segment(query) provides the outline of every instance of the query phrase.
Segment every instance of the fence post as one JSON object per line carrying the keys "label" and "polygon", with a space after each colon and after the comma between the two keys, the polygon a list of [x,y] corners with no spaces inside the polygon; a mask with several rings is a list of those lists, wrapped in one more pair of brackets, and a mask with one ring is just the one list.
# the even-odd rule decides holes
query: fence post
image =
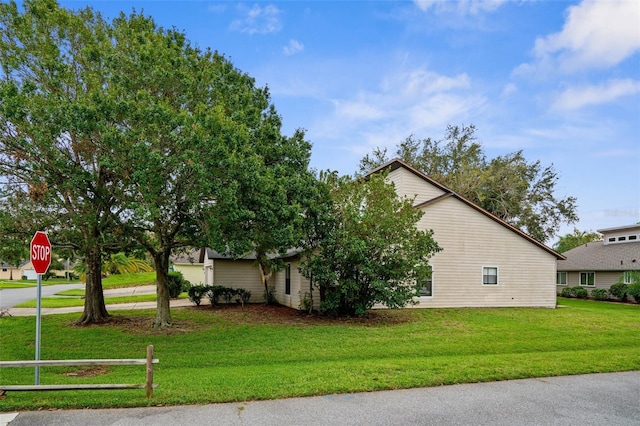
{"label": "fence post", "polygon": [[147,346],[146,369],[146,395],[149,400],[152,397],[153,391],[153,345]]}

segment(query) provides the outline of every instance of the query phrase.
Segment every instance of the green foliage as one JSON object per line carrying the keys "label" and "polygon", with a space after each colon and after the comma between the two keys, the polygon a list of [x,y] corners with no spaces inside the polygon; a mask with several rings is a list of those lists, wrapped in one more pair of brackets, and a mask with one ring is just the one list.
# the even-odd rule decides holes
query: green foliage
{"label": "green foliage", "polygon": [[563,253],[574,248],[585,244],[590,242],[602,240],[602,236],[595,232],[578,231],[575,227],[572,234],[567,234],[564,236],[560,237],[559,241],[554,247],[557,252]]}
{"label": "green foliage", "polygon": [[574,297],[581,299],[587,299],[588,297],[588,290],[585,288],[581,286],[576,286],[571,288],[572,293]]}
{"label": "green foliage", "polygon": [[182,273],[177,271],[173,271],[168,273],[168,282],[169,298],[176,298],[184,291],[189,289],[190,285],[189,281],[185,279]]}
{"label": "green foliage", "polygon": [[628,284],[622,283],[621,281],[610,286],[609,291],[609,293],[615,297],[620,301],[622,302],[626,301],[628,289]]}
{"label": "green foliage", "polygon": [[[481,145],[475,139],[475,126],[455,126],[449,125],[443,140],[434,140],[430,138],[419,140],[410,136],[398,145],[395,156],[472,201],[495,215],[543,242],[554,236],[562,223],[572,223],[578,220],[575,197],[557,198],[554,191],[559,177],[552,166],[543,167],[540,161],[528,162],[524,157],[521,150],[488,160]],[[376,148],[371,154],[367,154],[360,162],[360,172],[365,173],[389,160],[386,149]]]}
{"label": "green foliage", "polygon": [[188,293],[190,301],[194,303],[200,307],[201,299],[206,296],[209,289],[209,286],[200,285],[192,286],[188,289]]}
{"label": "green foliage", "polygon": [[568,287],[566,287],[562,289],[560,296],[563,297],[568,298],[575,297],[572,288]]}
{"label": "green foliage", "polygon": [[600,288],[596,288],[591,291],[591,295],[595,300],[604,301],[608,300],[608,292],[606,289]]}
{"label": "green foliage", "polygon": [[244,289],[241,288],[236,290],[237,297],[236,301],[239,303],[243,306],[249,302],[251,295],[251,291]]}
{"label": "green foliage", "polygon": [[[158,405],[204,404],[243,401],[383,390],[563,375],[637,370],[640,363],[640,308],[633,306],[566,299],[562,309],[511,308],[375,310],[369,318],[352,321],[328,321],[301,315],[293,326],[290,321],[266,321],[263,312],[247,312],[243,315],[231,315],[228,310],[200,309],[176,309],[173,317],[180,326],[180,333],[149,333],[144,325],[153,319],[153,311],[114,311],[115,321],[107,327],[77,327],[72,325],[74,314],[47,315],[42,323],[42,335],[46,337],[46,359],[144,358],[145,345],[154,344],[156,358],[160,359],[155,378],[159,384],[151,401],[146,399],[143,390],[121,390],[45,392],[8,392],[1,401],[3,413],[43,409],[124,407]],[[2,317],[0,321],[2,340],[1,360],[33,360],[33,317]],[[144,367],[111,366],[108,375],[81,378],[92,383],[139,383],[144,381]],[[33,384],[33,368],[8,368],[2,370],[2,385]],[[78,377],[69,377],[61,368],[42,368],[40,381],[45,384],[65,384],[78,382]]]}
{"label": "green foliage", "polygon": [[332,215],[315,249],[301,265],[301,273],[308,278],[312,278],[321,295],[320,309],[324,314],[362,316],[377,302],[391,308],[400,308],[412,303],[417,290],[415,285],[429,274],[428,258],[439,249],[430,232],[417,230],[416,225],[423,213],[413,207],[412,200],[398,198],[393,184],[387,183],[383,174],[376,174],[365,180],[351,181],[347,178],[337,178],[334,174],[326,177],[332,189],[331,197]]}
{"label": "green foliage", "polygon": [[214,306],[218,305],[220,299],[225,293],[227,289],[223,286],[216,285],[212,286],[208,286],[207,289],[207,296],[209,299],[212,306]]}
{"label": "green foliage", "polygon": [[275,304],[276,302],[276,291],[275,286],[268,286],[264,293],[263,294],[263,298],[267,304]]}
{"label": "green foliage", "polygon": [[627,294],[633,297],[636,302],[640,302],[640,282],[634,282],[628,286]]}

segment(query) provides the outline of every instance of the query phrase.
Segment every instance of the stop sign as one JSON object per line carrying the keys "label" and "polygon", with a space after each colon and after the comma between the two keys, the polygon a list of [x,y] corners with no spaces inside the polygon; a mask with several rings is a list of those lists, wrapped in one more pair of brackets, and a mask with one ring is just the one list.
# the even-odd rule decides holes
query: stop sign
{"label": "stop sign", "polygon": [[44,274],[50,266],[51,260],[51,245],[48,237],[46,233],[41,231],[37,231],[34,236],[30,244],[31,260],[34,269],[37,274]]}

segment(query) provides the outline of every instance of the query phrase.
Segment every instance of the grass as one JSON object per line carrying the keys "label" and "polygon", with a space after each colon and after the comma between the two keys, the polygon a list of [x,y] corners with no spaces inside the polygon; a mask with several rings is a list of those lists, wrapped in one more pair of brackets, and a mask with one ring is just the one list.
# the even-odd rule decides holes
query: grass
{"label": "grass", "polygon": [[[84,299],[80,297],[43,297],[41,300],[41,308],[59,308],[84,306]],[[120,296],[114,297],[105,297],[105,304],[134,303],[156,301],[156,294],[145,294],[141,295]],[[17,308],[36,308],[36,300],[25,302],[14,306]]]}
{"label": "grass", "polygon": [[[145,272],[143,273],[112,275],[108,276],[102,280],[103,289],[119,288],[155,284],[155,272]],[[2,279],[0,282],[0,289],[7,288],[14,288],[33,287],[37,285],[37,280],[8,280]],[[80,281],[69,281],[68,279],[60,278],[49,278],[51,279],[41,281],[43,286],[62,284],[74,284]]]}
{"label": "grass", "polygon": [[[42,317],[42,359],[143,358],[147,344],[153,344],[160,363],[156,365],[154,381],[159,384],[151,400],[146,400],[143,390],[116,391],[10,392],[0,402],[0,411],[47,408],[118,407],[208,403],[253,400],[443,385],[448,384],[575,374],[640,370],[640,306],[560,299],[563,309],[440,309],[377,311],[367,320],[328,320],[295,315],[285,318],[252,308],[212,309],[208,307],[172,309],[174,328],[163,333],[149,329],[155,311],[119,311],[111,325],[80,327],[72,325],[79,315],[54,315]],[[144,383],[144,368],[139,366],[104,367],[94,375],[76,368],[41,368],[40,377],[43,384],[70,383]],[[34,319],[30,317],[2,317],[0,321],[0,359],[17,360],[34,358]],[[33,368],[0,369],[1,384],[33,384]],[[88,377],[68,377],[69,371]]]}

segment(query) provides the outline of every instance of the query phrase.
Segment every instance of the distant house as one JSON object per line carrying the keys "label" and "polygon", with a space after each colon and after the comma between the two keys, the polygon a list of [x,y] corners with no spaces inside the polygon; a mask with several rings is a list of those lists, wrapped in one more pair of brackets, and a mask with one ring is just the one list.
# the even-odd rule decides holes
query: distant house
{"label": "distant house", "polygon": [[0,262],[0,279],[4,279],[21,280],[24,275],[28,279],[37,279],[37,275],[30,261],[25,261],[27,262],[22,262],[19,266],[9,265],[4,262]]}
{"label": "distant house", "polygon": [[585,244],[563,253],[567,259],[557,261],[557,292],[560,293],[564,287],[583,286],[588,289],[601,288],[607,289],[613,284],[621,281],[629,283],[631,279],[630,271],[640,271],[640,225],[634,225],[603,229],[597,231],[604,235],[602,240]]}
{"label": "distant house", "polygon": [[[435,239],[443,250],[435,254],[430,261],[432,268],[432,278],[422,284],[415,308],[448,307],[541,307],[554,308],[556,304],[556,260],[565,258],[553,250],[400,160],[394,160],[370,172],[388,171],[388,180],[393,182],[399,196],[414,199],[414,206],[425,213],[417,226],[421,229],[433,229]],[[252,301],[262,301],[263,293],[258,271],[251,256],[236,260],[230,259],[208,249],[206,257],[190,264],[174,262],[177,271],[197,270],[203,284],[212,284],[249,289],[252,293]],[[284,257],[287,267],[273,275],[269,283],[275,287],[277,302],[297,309],[309,294],[309,281],[298,272],[300,258],[294,251]]]}

